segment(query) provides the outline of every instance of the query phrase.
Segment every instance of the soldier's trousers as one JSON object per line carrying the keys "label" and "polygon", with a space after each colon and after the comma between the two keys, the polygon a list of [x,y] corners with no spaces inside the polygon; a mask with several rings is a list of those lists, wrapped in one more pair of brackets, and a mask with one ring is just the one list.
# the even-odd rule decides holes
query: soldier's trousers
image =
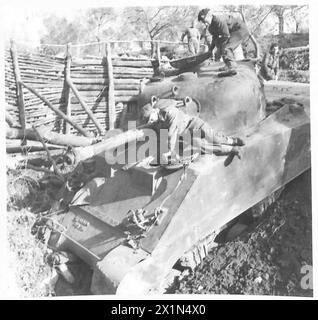
{"label": "soldier's trousers", "polygon": [[219,132],[214,130],[205,122],[201,119],[197,117],[194,117],[190,122],[187,128],[191,133],[194,133],[195,131],[199,131],[197,137],[200,133],[201,138],[205,138],[208,142],[215,145],[215,144],[220,145],[218,144],[232,145],[234,141],[233,142],[233,138],[226,136]]}
{"label": "soldier's trousers", "polygon": [[245,28],[240,28],[239,30],[235,31],[230,34],[230,38],[226,41],[222,43],[221,47],[222,57],[224,62],[228,67],[232,67],[236,65],[234,55],[234,50],[240,45],[247,40],[249,36],[249,31]]}
{"label": "soldier's trousers", "polygon": [[193,38],[190,38],[188,42],[188,47],[189,51],[192,55],[196,55],[199,51],[200,44],[198,40]]}

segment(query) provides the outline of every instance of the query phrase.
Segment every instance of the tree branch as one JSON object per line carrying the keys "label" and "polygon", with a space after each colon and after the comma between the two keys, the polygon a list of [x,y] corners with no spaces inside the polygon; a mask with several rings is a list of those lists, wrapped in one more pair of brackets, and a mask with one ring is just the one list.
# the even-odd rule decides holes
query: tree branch
{"label": "tree branch", "polygon": [[152,20],[154,20],[162,10],[166,8],[167,7],[160,7],[157,12],[151,19]]}

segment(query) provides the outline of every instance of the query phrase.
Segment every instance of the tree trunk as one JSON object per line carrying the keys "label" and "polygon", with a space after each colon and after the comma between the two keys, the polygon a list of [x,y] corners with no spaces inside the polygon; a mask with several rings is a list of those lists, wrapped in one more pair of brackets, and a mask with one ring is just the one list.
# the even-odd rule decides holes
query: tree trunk
{"label": "tree trunk", "polygon": [[283,34],[284,32],[284,17],[282,14],[278,16],[279,22],[279,34]]}
{"label": "tree trunk", "polygon": [[154,58],[155,58],[156,54],[156,43],[155,42],[151,42],[151,57]]}
{"label": "tree trunk", "polygon": [[[255,38],[251,32],[249,32],[250,34],[250,38],[254,46],[255,50],[255,56],[258,60],[260,55],[259,45]],[[246,24],[246,21],[244,11],[244,7],[242,4],[240,7],[239,13],[240,12],[242,19]]]}
{"label": "tree trunk", "polygon": [[300,26],[299,22],[296,21],[296,25],[295,30],[296,33],[299,33],[299,24]]}

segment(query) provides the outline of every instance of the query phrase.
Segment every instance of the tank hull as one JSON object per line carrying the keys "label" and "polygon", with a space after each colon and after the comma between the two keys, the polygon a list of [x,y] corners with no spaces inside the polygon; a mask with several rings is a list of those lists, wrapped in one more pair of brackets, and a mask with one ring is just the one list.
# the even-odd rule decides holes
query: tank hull
{"label": "tank hull", "polygon": [[[228,134],[238,134],[247,143],[242,149],[242,159],[207,154],[199,157],[184,169],[167,172],[162,168],[151,168],[141,163],[124,172],[117,168],[110,168],[116,172],[100,181],[94,180],[75,199],[70,210],[60,222],[65,227],[65,231],[57,233],[56,238],[52,237],[51,245],[57,249],[72,251],[82,258],[95,269],[92,290],[94,294],[150,294],[162,287],[163,275],[167,274],[182,255],[196,244],[219,230],[231,220],[292,180],[310,167],[310,137],[309,86],[299,86],[283,83],[268,83],[264,86],[267,100],[288,97],[298,100],[303,104],[303,109],[287,105],[266,117],[264,89],[251,68],[242,67],[239,73],[240,83],[237,77],[232,79],[218,79],[216,69],[204,66],[197,70],[197,75],[183,75],[147,85],[142,93],[138,102],[140,107],[149,102],[151,97],[183,99],[186,95],[199,102],[200,109],[198,115],[215,129]],[[151,216],[158,208],[162,209],[159,223],[155,223],[135,241],[136,232],[125,229],[125,219],[130,210],[135,211],[141,208]],[[90,154],[94,156],[105,150],[103,145]],[[178,86],[177,94],[173,94],[171,88]],[[140,120],[140,114],[136,113],[136,120]]]}
{"label": "tank hull", "polygon": [[[156,292],[155,288],[161,288],[162,275],[168,273],[178,259],[194,244],[221,228],[237,216],[289,182],[311,167],[309,106],[308,105],[301,111],[290,110],[287,106],[276,112],[246,133],[246,145],[243,151],[241,160],[235,158],[230,165],[226,167],[224,157],[205,156],[189,167],[190,174],[196,176],[195,180],[172,219],[157,245],[153,250],[149,259],[135,266],[123,279],[117,291],[120,294],[131,292],[138,294],[147,294],[151,292]],[[136,290],[137,283],[140,290]]]}

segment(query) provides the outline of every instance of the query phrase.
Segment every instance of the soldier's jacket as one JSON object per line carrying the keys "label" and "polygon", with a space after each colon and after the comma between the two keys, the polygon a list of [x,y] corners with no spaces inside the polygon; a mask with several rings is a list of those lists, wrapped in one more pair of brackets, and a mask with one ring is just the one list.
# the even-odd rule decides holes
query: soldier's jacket
{"label": "soldier's jacket", "polygon": [[177,101],[171,99],[167,99],[163,100],[159,100],[154,107],[159,109],[159,125],[160,129],[168,129],[168,146],[169,150],[174,150],[176,143],[178,135],[182,135],[186,130],[189,124],[193,117],[190,116],[177,108]]}
{"label": "soldier's jacket", "polygon": [[267,80],[271,80],[275,78],[273,77],[277,74],[279,66],[279,56],[277,55],[275,55],[270,52],[269,52],[264,55],[261,66],[261,75]]}
{"label": "soldier's jacket", "polygon": [[244,36],[248,35],[248,30],[246,25],[243,20],[242,20],[231,15],[213,15],[212,18],[211,23],[208,30],[209,30],[213,37],[213,41],[217,41],[220,37],[222,42],[227,40],[233,33],[241,33],[243,37]]}

